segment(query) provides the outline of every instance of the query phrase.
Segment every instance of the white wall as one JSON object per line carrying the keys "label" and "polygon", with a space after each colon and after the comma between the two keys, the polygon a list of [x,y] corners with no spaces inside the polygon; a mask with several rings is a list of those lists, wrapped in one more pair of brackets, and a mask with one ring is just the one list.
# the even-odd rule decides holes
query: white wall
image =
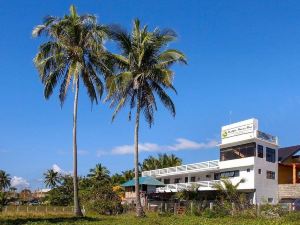
{"label": "white wall", "polygon": [[[273,198],[273,202],[271,203],[277,203],[278,201],[278,160],[277,162],[278,156],[278,147],[261,141],[257,141],[257,144],[264,146],[264,158],[260,158],[256,157],[255,160],[255,184],[256,192],[255,196],[257,204],[258,203],[266,203],[267,199],[269,198]],[[267,162],[266,159],[266,147],[269,147],[275,149],[276,155],[275,157],[276,161],[275,163]],[[275,173],[275,179],[267,179],[266,176],[266,172],[267,170],[276,172]],[[261,170],[261,174],[257,173],[260,168]]]}

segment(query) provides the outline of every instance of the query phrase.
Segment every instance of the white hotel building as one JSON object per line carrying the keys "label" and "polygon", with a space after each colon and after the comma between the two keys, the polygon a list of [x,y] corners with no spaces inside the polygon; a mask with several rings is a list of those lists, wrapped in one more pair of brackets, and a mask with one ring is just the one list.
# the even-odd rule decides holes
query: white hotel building
{"label": "white hotel building", "polygon": [[220,178],[225,177],[229,178],[234,183],[238,183],[243,177],[246,181],[238,186],[239,190],[246,193],[254,204],[265,202],[274,203],[278,203],[278,138],[274,136],[259,131],[258,121],[256,118],[243,121],[221,127],[221,133],[220,156],[219,160],[208,161],[191,164],[148,171],[143,171],[141,176],[151,176],[163,182],[166,186],[153,189],[157,193],[165,193],[176,192],[183,189],[188,188],[195,184],[199,186],[199,191],[204,193],[215,192],[213,186],[214,182],[219,182]]}

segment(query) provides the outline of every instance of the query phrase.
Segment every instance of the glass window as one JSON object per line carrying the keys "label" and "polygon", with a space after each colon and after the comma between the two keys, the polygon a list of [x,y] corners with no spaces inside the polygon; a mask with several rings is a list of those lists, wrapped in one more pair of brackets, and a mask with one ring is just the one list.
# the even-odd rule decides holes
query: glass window
{"label": "glass window", "polygon": [[258,174],[261,174],[261,169],[258,169]]}
{"label": "glass window", "polygon": [[164,184],[170,184],[170,179],[164,179]]}
{"label": "glass window", "polygon": [[263,151],[264,149],[262,145],[258,145],[257,151],[257,155],[259,158],[263,158],[264,156],[263,155]]}
{"label": "glass window", "polygon": [[214,179],[216,180],[220,180],[222,178],[238,177],[239,177],[239,170],[234,170],[236,171],[226,171],[219,173],[215,173],[214,175]]}
{"label": "glass window", "polygon": [[188,183],[188,177],[185,177],[185,183]]}
{"label": "glass window", "polygon": [[227,148],[224,148],[220,150],[220,160],[223,161],[237,159],[249,157],[255,156],[256,154],[256,143],[247,143],[249,144],[240,145]]}
{"label": "glass window", "polygon": [[275,158],[275,149],[269,148],[267,146],[266,151],[266,161],[270,162],[275,163],[276,159]]}
{"label": "glass window", "polygon": [[275,179],[275,172],[273,171],[267,171],[266,174],[266,178],[269,179]]}
{"label": "glass window", "polygon": [[180,178],[175,178],[174,183],[180,183]]}
{"label": "glass window", "polygon": [[191,182],[195,182],[196,180],[196,178],[195,177],[191,177]]}

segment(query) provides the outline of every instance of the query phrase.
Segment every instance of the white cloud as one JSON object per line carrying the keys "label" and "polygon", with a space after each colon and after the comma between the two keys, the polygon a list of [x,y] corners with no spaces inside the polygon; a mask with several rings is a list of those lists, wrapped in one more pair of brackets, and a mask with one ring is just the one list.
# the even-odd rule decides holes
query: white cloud
{"label": "white cloud", "polygon": [[[139,144],[139,151],[142,152],[160,152],[173,151],[194,150],[206,149],[215,147],[219,143],[215,140],[211,140],[207,142],[197,142],[183,138],[178,138],[174,144],[170,145],[160,145],[153,143],[143,143]],[[112,149],[110,153],[113,154],[117,154],[121,155],[128,154],[132,154],[134,150],[134,146],[132,145],[123,145],[121,146],[117,146]],[[108,152],[100,151],[98,151],[97,156],[106,155],[104,154],[109,154]]]}
{"label": "white cloud", "polygon": [[86,155],[90,153],[86,150],[78,150],[78,155]]}
{"label": "white cloud", "polygon": [[27,180],[21,177],[13,176],[11,180],[11,186],[21,190],[21,189],[28,188],[30,184],[29,183]]}
{"label": "white cloud", "polygon": [[67,175],[71,173],[69,172],[64,170],[56,164],[54,164],[53,163],[52,168],[55,172],[57,172],[62,175]]}

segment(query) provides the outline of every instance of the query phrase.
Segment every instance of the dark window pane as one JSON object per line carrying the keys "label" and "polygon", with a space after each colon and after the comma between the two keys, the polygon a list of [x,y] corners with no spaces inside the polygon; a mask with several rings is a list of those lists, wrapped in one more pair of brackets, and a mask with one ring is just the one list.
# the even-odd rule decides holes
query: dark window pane
{"label": "dark window pane", "polygon": [[257,152],[258,156],[258,157],[263,158],[263,146],[262,145],[258,145],[257,151],[258,153]]}
{"label": "dark window pane", "polygon": [[250,143],[248,144],[240,145],[227,148],[224,148],[220,150],[220,160],[223,161],[237,159],[248,157],[251,157],[256,155],[256,144],[254,143]]}
{"label": "dark window pane", "polygon": [[180,183],[180,178],[175,178],[174,183]]}
{"label": "dark window pane", "polygon": [[266,151],[266,161],[270,162],[275,163],[276,159],[275,158],[276,153],[275,155],[275,149],[269,148],[267,146]]}
{"label": "dark window pane", "polygon": [[269,179],[275,179],[275,172],[273,171],[266,171],[266,178]]}
{"label": "dark window pane", "polygon": [[217,180],[221,179],[222,178],[238,177],[239,177],[239,173],[240,171],[238,170],[234,170],[236,171],[226,171],[218,173],[215,173],[214,175],[214,179]]}
{"label": "dark window pane", "polygon": [[170,179],[164,179],[164,184],[170,184]]}
{"label": "dark window pane", "polygon": [[195,177],[191,177],[191,182],[195,182],[196,180],[196,178]]}

